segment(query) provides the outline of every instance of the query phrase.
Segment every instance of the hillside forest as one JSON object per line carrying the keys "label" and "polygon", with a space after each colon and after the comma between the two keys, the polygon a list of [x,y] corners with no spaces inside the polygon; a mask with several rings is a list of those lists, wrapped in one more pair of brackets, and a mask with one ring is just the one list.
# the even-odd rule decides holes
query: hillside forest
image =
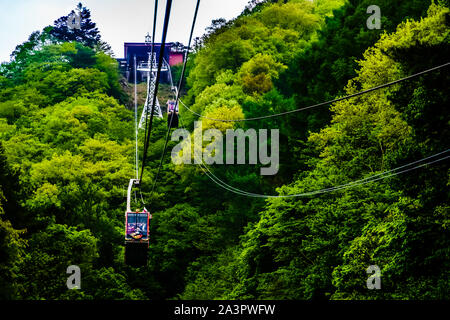
{"label": "hillside forest", "polygon": [[[261,164],[207,165],[211,173],[234,188],[251,193],[278,196],[314,193],[297,197],[255,197],[231,192],[210,178],[201,165],[172,163],[170,151],[165,155],[157,186],[152,190],[167,132],[167,118],[154,120],[140,194],[152,215],[147,266],[134,267],[124,263],[124,216],[128,181],[134,177],[135,143],[134,85],[125,81],[110,47],[102,38],[88,8],[80,4],[84,28],[68,33],[65,15],[32,35],[12,52],[10,61],[0,64],[0,300],[10,300],[273,299],[278,300],[449,299],[450,259],[449,146],[449,66],[362,95],[314,108],[259,120],[221,122],[210,119],[246,119],[295,110],[367,90],[450,62],[450,8],[447,0],[252,0],[234,20],[216,19],[194,45],[187,61],[181,100],[192,112],[180,105],[181,124],[192,133],[196,121],[202,120],[202,130],[215,128],[224,134],[227,129],[279,129],[279,165],[276,175],[260,175]],[[76,264],[81,269],[81,289],[68,291],[66,268]],[[368,266],[378,266],[381,274],[381,290],[367,289]],[[381,29],[369,29],[367,8],[373,4],[381,8]],[[160,84],[160,101],[163,106],[170,94],[167,83]],[[143,107],[145,84],[139,84],[139,113]],[[179,82],[183,65],[172,67],[174,81]],[[139,158],[143,157],[144,134],[139,134]],[[179,142],[169,141],[168,151]],[[313,192],[330,188],[331,192]]]}

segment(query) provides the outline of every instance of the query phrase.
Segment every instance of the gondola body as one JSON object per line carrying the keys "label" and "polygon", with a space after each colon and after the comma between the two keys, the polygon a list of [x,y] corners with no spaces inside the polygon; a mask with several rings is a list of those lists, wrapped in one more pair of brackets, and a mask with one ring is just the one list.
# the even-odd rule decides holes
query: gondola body
{"label": "gondola body", "polygon": [[173,100],[169,100],[167,104],[167,113],[168,115],[167,120],[167,124],[168,128],[178,128],[179,124],[177,123],[179,122],[178,115],[178,106],[177,106],[175,101]]}
{"label": "gondola body", "polygon": [[147,264],[147,260],[149,243],[149,222],[151,217],[149,212],[126,212],[125,221],[125,264],[133,266],[142,266]]}
{"label": "gondola body", "polygon": [[179,124],[178,114],[173,112],[168,114],[167,125],[168,127],[173,128],[178,128]]}
{"label": "gondola body", "polygon": [[136,267],[145,266],[147,263],[149,243],[149,226],[152,216],[149,211],[145,209],[142,211],[138,210],[134,211],[131,210],[131,192],[134,187],[138,187],[140,182],[138,179],[130,179],[127,194],[127,208],[125,212],[125,226],[124,230],[125,250],[125,264]]}

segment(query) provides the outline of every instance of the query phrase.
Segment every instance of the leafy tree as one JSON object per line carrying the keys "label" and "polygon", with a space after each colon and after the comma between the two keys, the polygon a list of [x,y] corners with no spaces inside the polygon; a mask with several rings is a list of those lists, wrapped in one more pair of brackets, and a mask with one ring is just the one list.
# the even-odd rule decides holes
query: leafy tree
{"label": "leafy tree", "polygon": [[[376,298],[393,299],[426,298],[441,299],[449,294],[444,284],[448,276],[446,265],[448,265],[447,241],[437,235],[445,233],[448,196],[442,183],[433,179],[448,175],[448,165],[442,164],[418,172],[423,184],[406,175],[406,184],[398,178],[364,185],[356,185],[349,189],[304,199],[271,199],[258,224],[250,227],[242,242],[241,259],[238,263],[239,281],[228,297],[242,298],[326,299],[330,298],[372,299]],[[389,169],[388,159],[398,158],[403,150],[407,150],[416,144],[412,129],[402,117],[395,103],[399,88],[393,88],[384,93],[378,92],[360,97],[354,101],[341,101],[332,107],[333,114],[332,124],[310,136],[309,141],[315,144],[321,158],[314,163],[314,169],[302,174],[290,185],[279,189],[280,195],[299,193],[321,189],[361,178],[361,173],[369,175]],[[413,52],[418,46],[430,47],[438,58],[448,45],[444,18],[448,13],[448,8],[432,5],[428,12],[429,16],[419,22],[407,22],[399,26],[397,32],[383,36],[375,46],[366,51],[357,77],[348,83],[347,94],[398,78],[407,72],[389,52],[401,44]],[[373,293],[365,288],[366,268],[374,264],[379,265],[387,290]],[[407,152],[402,158],[402,163],[414,161]],[[435,102],[439,110],[442,97],[439,93]],[[416,101],[415,96],[409,96],[409,101]]]}
{"label": "leafy tree", "polygon": [[4,220],[1,205],[5,200],[5,199],[0,191],[1,202],[0,205],[0,284],[0,297],[4,300],[14,299],[18,298],[18,293],[20,287],[16,280],[20,272],[20,267],[24,261],[25,250],[27,241],[23,239],[24,230],[17,230],[13,228],[10,221]]}
{"label": "leafy tree", "polygon": [[184,276],[187,265],[201,252],[207,253],[214,250],[214,229],[209,226],[207,220],[201,216],[196,209],[187,204],[178,204],[169,209],[156,214],[153,223],[153,234],[154,240],[150,248],[150,255],[152,258],[151,267],[153,271],[158,273],[160,281],[166,282],[164,296],[170,297],[183,288]]}
{"label": "leafy tree", "polygon": [[[21,276],[23,283],[21,295],[23,298],[32,299],[46,298],[47,299],[57,299],[67,291],[66,283],[68,276],[66,272],[68,266],[73,265],[79,266],[82,273],[87,274],[93,269],[93,261],[97,255],[96,249],[97,239],[93,236],[89,230],[78,231],[73,227],[69,227],[65,225],[51,224],[44,230],[33,235],[29,241],[29,248],[25,257],[25,263],[22,265]],[[81,290],[83,290],[83,281],[81,284]]]}
{"label": "leafy tree", "polygon": [[265,93],[269,91],[273,88],[273,83],[272,79],[278,78],[279,70],[282,70],[284,66],[280,63],[276,63],[272,57],[268,55],[257,54],[250,60],[242,65],[240,72],[240,77],[242,82],[242,86],[245,93],[250,94],[260,94]]}
{"label": "leafy tree", "polygon": [[236,263],[239,259],[238,255],[240,251],[232,247],[226,249],[217,256],[211,257],[203,256],[191,264],[186,275],[187,283],[183,293],[179,297],[182,299],[191,300],[196,299],[203,300],[226,299],[226,294],[232,290],[234,285],[238,282],[236,269]]}
{"label": "leafy tree", "polygon": [[[294,96],[297,108],[299,108],[329,100],[344,94],[344,89],[348,81],[356,76],[357,60],[363,58],[364,51],[375,43],[383,32],[393,32],[399,23],[408,19],[421,17],[425,15],[431,1],[395,1],[395,5],[390,1],[377,1],[349,0],[341,8],[331,7],[328,12],[333,9],[333,15],[326,18],[324,26],[318,33],[318,41],[312,41],[302,50],[297,50],[293,58],[289,62],[286,71],[281,73],[276,85],[280,92],[288,97]],[[298,139],[305,139],[309,131],[316,132],[329,123],[331,114],[325,109],[307,111],[293,115],[290,119],[300,130],[291,138]],[[365,23],[368,18],[367,9],[371,5],[378,5],[382,12],[381,30],[368,30]],[[329,1],[317,1],[317,10],[320,11],[333,3]]]}
{"label": "leafy tree", "polygon": [[[99,42],[101,38],[100,34],[97,27],[95,23],[91,21],[91,15],[90,10],[85,7],[80,3],[76,7],[77,13],[73,9],[69,15],[61,17],[54,22],[54,26],[50,34],[57,39],[64,42],[76,41],[88,47],[94,48]],[[74,14],[79,14],[81,18],[80,23],[80,28],[68,28],[67,22],[70,16]]]}

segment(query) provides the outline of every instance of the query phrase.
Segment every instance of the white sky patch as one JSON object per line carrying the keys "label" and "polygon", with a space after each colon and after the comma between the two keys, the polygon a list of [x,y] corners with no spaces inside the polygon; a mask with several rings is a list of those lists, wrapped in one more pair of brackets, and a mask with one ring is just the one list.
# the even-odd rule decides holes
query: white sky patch
{"label": "white sky patch", "polygon": [[[0,62],[9,61],[9,56],[16,46],[26,41],[33,31],[42,30],[45,26],[53,25],[54,20],[69,13],[80,2],[91,11],[91,18],[97,25],[104,41],[110,44],[117,58],[123,57],[123,42],[143,42],[147,32],[152,33],[154,0],[42,0],[0,0]],[[201,36],[204,32],[205,28],[211,24],[211,20],[219,18],[231,19],[237,16],[243,11],[249,0],[201,0],[194,36]],[[169,42],[181,42],[187,46],[196,0],[173,0],[167,40]],[[159,0],[159,5],[156,37],[155,41],[160,42],[166,4],[166,0]]]}

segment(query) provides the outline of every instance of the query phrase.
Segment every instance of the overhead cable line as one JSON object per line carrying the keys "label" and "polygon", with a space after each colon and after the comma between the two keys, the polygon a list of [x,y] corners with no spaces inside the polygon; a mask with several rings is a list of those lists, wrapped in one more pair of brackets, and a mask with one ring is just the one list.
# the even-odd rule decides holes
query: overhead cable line
{"label": "overhead cable line", "polygon": [[[399,167],[358,180],[332,187],[308,192],[288,195],[271,195],[252,193],[239,189],[228,184],[216,176],[211,171],[203,161],[200,164],[202,171],[216,184],[222,188],[233,193],[244,196],[256,198],[283,198],[304,197],[318,195],[354,187],[381,180],[404,173],[448,159],[450,156],[447,156],[423,163],[422,162],[435,158],[450,152],[450,148],[446,150],[416,161],[403,165]],[[180,116],[180,122],[183,128],[184,126]],[[417,166],[410,168],[406,168],[416,165],[417,163]],[[402,170],[404,168],[408,169]]]}
{"label": "overhead cable line", "polygon": [[[175,107],[174,112],[175,113],[177,109],[178,103],[183,81],[184,75],[186,69],[187,61],[190,49],[196,22],[197,18],[198,11],[200,3],[200,0],[197,0],[196,8],[195,9],[187,48],[185,53],[183,66],[180,77],[177,90],[176,91]],[[152,186],[151,193],[153,193],[157,183],[166,152],[172,124],[173,116],[170,119],[168,128],[165,140],[163,151],[155,178]]]}
{"label": "overhead cable line", "polygon": [[[444,151],[428,157],[369,177],[344,184],[332,187],[309,192],[289,195],[267,195],[248,192],[229,185],[213,174],[203,162],[200,165],[202,170],[212,181],[221,187],[231,192],[244,196],[260,198],[280,198],[303,197],[317,195],[353,187],[384,179],[407,172],[448,159],[450,156],[448,156],[431,161],[423,163],[424,161],[432,159],[449,152],[450,149]],[[191,32],[179,83],[176,94],[176,107],[179,101],[188,111],[202,118],[214,121],[229,122],[236,122],[258,120],[281,116],[326,105],[360,96],[367,93],[385,88],[410,79],[429,73],[448,66],[450,63],[445,64],[381,85],[346,96],[317,104],[293,110],[270,115],[243,119],[217,119],[204,116],[192,110],[183,103],[179,98],[181,89],[194,28],[200,0],[198,0],[194,16]],[[173,116],[170,121],[166,136],[165,143],[155,179],[152,188],[151,192],[152,194],[157,183],[160,172],[166,152]],[[413,165],[418,164],[417,166],[400,171],[399,170]],[[158,66],[158,77],[160,70],[160,63]],[[159,76],[156,81],[159,83]],[[156,91],[154,97],[156,97]]]}
{"label": "overhead cable line", "polygon": [[[158,7],[158,0],[155,0],[154,13],[153,24],[151,42],[151,52],[149,58],[150,66],[149,64],[150,71],[148,75],[149,78],[147,84],[148,82],[147,91],[147,95],[146,99],[148,99],[149,99],[150,85],[152,81],[151,78],[153,74],[153,62],[154,46],[154,42],[156,30],[157,15]],[[145,119],[144,142],[144,156],[147,152],[146,141],[148,126],[147,121],[148,123],[148,116],[149,108],[147,108],[146,111]],[[153,120],[153,105],[152,107],[151,124]],[[142,166],[141,179],[143,174],[144,166]],[[149,101],[147,100],[145,105],[148,105]],[[152,126],[150,123],[150,127]],[[141,198],[143,201],[142,197],[141,195]]]}
{"label": "overhead cable line", "polygon": [[[216,176],[204,165],[200,164],[202,171],[216,184],[220,187],[226,190],[239,195],[248,197],[257,198],[285,198],[300,197],[304,197],[322,194],[353,187],[357,186],[361,184],[364,184],[376,181],[382,179],[390,177],[390,176],[383,177],[379,179],[373,180],[369,180],[363,183],[351,185],[349,185],[344,188],[331,188],[328,190],[318,190],[316,193],[314,192],[292,195],[266,195],[250,193],[240,189],[238,189],[229,185],[222,180],[221,180]],[[395,174],[398,174],[412,170],[417,169],[418,168],[412,168]],[[435,162],[425,163],[424,165],[428,165]],[[436,162],[448,158],[447,156],[446,158],[437,160]]]}
{"label": "overhead cable line", "polygon": [[346,100],[369,93],[378,90],[389,87],[402,82],[430,73],[435,71],[449,66],[450,62],[446,63],[420,72],[400,79],[365,90],[352,94],[339,98],[297,109],[269,115],[249,118],[237,119],[223,119],[211,118],[198,113],[187,106],[180,100],[181,104],[190,112],[196,115],[201,118],[214,121],[225,122],[238,122],[259,120],[276,117],[282,116],[306,110],[327,105],[341,101]]}
{"label": "overhead cable line", "polygon": [[134,94],[135,114],[135,161],[136,179],[140,178],[139,177],[138,156],[138,133],[139,127],[138,129],[137,114],[138,110],[137,95],[137,70],[136,55],[134,55]]}
{"label": "overhead cable line", "polygon": [[424,163],[421,164],[414,167],[399,171],[401,168],[405,168],[417,163],[423,162],[423,161],[434,158],[444,153],[448,153],[450,149],[445,151],[400,167],[377,174],[369,177],[333,187],[302,193],[286,195],[270,195],[253,193],[233,187],[222,180],[212,173],[203,161],[200,165],[204,173],[215,183],[221,187],[233,193],[249,197],[258,198],[282,198],[305,197],[323,194],[340,190],[350,188],[384,179],[404,173],[448,159],[450,156],[448,156]]}
{"label": "overhead cable line", "polygon": [[151,113],[149,127],[147,134],[145,138],[144,147],[144,151],[142,164],[142,168],[140,178],[140,184],[142,181],[144,170],[147,154],[149,144],[151,135],[153,117],[154,113],[153,111],[156,101],[158,90],[164,56],[165,46],[168,26],[170,18],[170,14],[172,2],[172,0],[167,0],[165,16],[162,37],[161,46],[159,54],[159,58],[156,79],[156,86],[155,88],[151,106]]}

